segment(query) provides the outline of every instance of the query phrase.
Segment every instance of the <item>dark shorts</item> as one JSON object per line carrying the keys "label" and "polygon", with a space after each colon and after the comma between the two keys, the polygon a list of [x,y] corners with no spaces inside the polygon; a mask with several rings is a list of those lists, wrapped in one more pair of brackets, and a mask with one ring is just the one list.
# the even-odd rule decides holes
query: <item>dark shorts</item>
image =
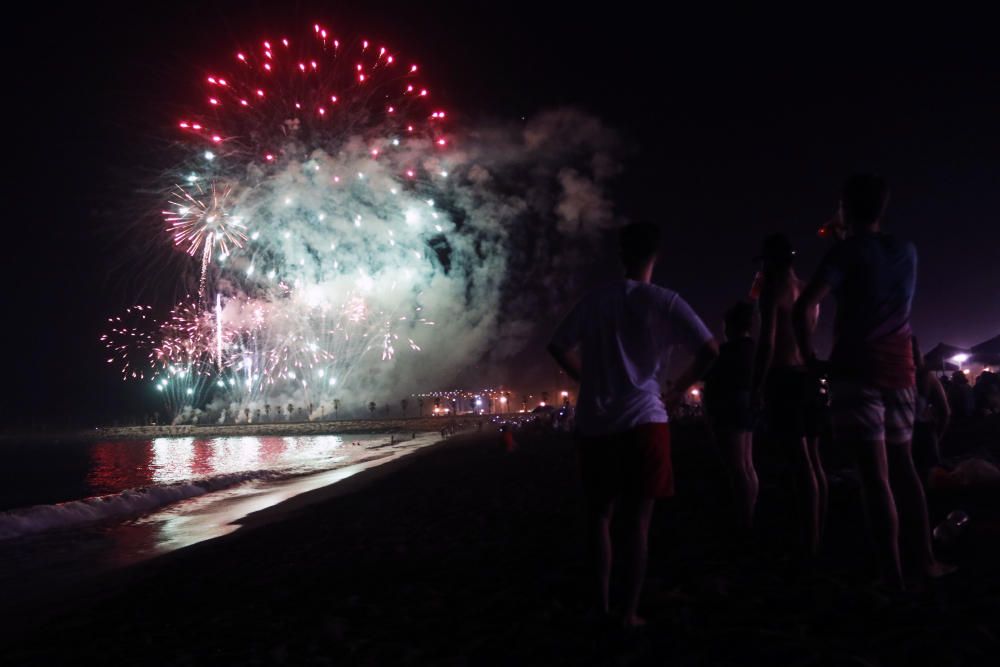
{"label": "dark shorts", "polygon": [[639,425],[628,431],[604,436],[579,438],[579,448],[584,491],[591,510],[602,511],[615,499],[639,500],[674,496],[674,485],[670,446],[670,432],[667,423],[648,423]]}
{"label": "dark shorts", "polygon": [[779,439],[798,439],[804,437],[815,437],[820,435],[825,421],[829,418],[829,410],[826,396],[821,387],[820,380],[806,369],[797,367],[777,367],[769,370],[765,390],[765,414],[768,433],[773,437]]}
{"label": "dark shorts", "polygon": [[736,391],[710,398],[706,397],[705,408],[714,429],[721,431],[753,431],[755,420],[751,404],[751,398],[749,390],[746,391]]}

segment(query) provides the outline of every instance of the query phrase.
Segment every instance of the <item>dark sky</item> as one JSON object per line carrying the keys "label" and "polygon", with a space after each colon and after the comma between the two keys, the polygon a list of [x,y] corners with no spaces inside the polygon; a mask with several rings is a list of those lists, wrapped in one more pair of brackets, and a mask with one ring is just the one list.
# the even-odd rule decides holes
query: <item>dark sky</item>
{"label": "dark sky", "polygon": [[667,255],[655,279],[680,291],[715,327],[723,310],[749,288],[757,243],[769,231],[786,230],[800,249],[800,273],[809,274],[824,248],[814,231],[834,211],[839,182],[853,170],[875,170],[889,178],[893,193],[888,224],[893,232],[916,241],[922,262],[914,325],[926,349],[941,340],[968,346],[1000,333],[1000,58],[987,16],[911,13],[850,15],[842,8],[821,13],[733,13],[715,4],[703,12],[618,2],[591,9],[568,3],[546,10],[540,2],[444,3],[136,2],[64,9],[40,5],[31,16],[9,21],[4,65],[9,77],[5,233],[4,348],[11,363],[0,409],[6,421],[25,421],[35,414],[90,421],[141,407],[135,394],[106,369],[98,338],[106,318],[142,296],[154,267],[142,267],[142,233],[126,224],[156,195],[138,191],[145,177],[164,167],[162,145],[176,109],[184,108],[200,68],[230,54],[235,43],[284,32],[294,33],[318,19],[343,32],[377,36],[423,64],[460,119],[519,118],[553,106],[578,106],[618,129],[634,148],[612,195],[622,217],[659,221],[666,231]]}

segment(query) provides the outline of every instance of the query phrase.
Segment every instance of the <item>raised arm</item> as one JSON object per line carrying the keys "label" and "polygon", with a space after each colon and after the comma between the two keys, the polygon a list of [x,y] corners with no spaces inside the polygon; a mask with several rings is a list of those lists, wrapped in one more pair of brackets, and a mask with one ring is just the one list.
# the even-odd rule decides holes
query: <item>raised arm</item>
{"label": "raised arm", "polygon": [[831,290],[830,283],[818,276],[813,278],[799,297],[793,308],[793,325],[799,349],[806,363],[812,363],[816,358],[815,348],[813,344],[813,331],[815,327],[815,315],[818,305],[827,297]]}
{"label": "raised arm", "polygon": [[773,294],[766,290],[761,296],[759,304],[761,323],[759,338],[754,359],[751,388],[753,396],[759,396],[762,389],[773,358],[777,313],[777,304]]}

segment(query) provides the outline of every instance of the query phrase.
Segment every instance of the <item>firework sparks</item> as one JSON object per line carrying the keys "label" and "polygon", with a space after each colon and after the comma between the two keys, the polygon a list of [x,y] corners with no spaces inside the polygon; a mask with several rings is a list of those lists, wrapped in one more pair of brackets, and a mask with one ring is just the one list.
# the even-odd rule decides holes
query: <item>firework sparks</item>
{"label": "firework sparks", "polygon": [[[351,41],[337,39],[325,28],[321,26],[300,39],[261,40],[254,48],[233,53],[232,68],[206,75],[202,83],[202,109],[178,121],[178,129],[197,140],[211,155],[254,163],[273,171],[317,147],[332,153],[348,141],[361,138],[373,159],[408,142],[428,141],[439,148],[447,145],[444,127],[446,111],[433,107],[431,91],[421,82],[422,72],[416,64],[404,65],[388,47],[363,39]],[[420,169],[421,162],[415,154],[409,164],[403,165],[400,174]]]}
{"label": "firework sparks", "polygon": [[151,374],[152,366],[151,362],[155,357],[155,348],[159,340],[158,335],[160,324],[149,306],[137,305],[127,309],[122,315],[109,318],[110,330],[99,338],[109,352],[106,362],[118,368],[123,380],[144,380]]}
{"label": "firework sparks", "polygon": [[[271,405],[331,404],[351,396],[359,407],[390,392],[412,390],[427,377],[458,373],[495,342],[503,295],[557,292],[565,287],[538,290],[551,246],[542,241],[570,229],[607,224],[610,210],[586,175],[614,172],[600,154],[606,143],[599,124],[557,113],[538,126],[510,128],[497,151],[462,147],[447,130],[453,114],[442,109],[421,68],[377,40],[343,40],[318,23],[304,36],[261,40],[236,52],[227,66],[201,70],[189,112],[177,120],[174,134],[186,157],[164,179],[164,225],[178,250],[200,259],[197,297],[188,297],[161,320],[137,309],[114,321],[104,338],[110,361],[126,379],[151,381],[178,420],[201,409],[240,415]],[[511,272],[509,248],[538,246]],[[556,162],[562,154],[579,160],[575,170]],[[505,282],[512,276],[524,276],[513,289]],[[416,353],[429,356],[426,362],[412,363]]]}
{"label": "firework sparks", "polygon": [[194,256],[201,252],[201,272],[199,284],[199,296],[204,297],[208,266],[217,248],[223,256],[228,256],[231,250],[242,248],[248,239],[243,222],[238,216],[231,215],[233,190],[231,185],[219,186],[214,182],[206,188],[196,180],[187,187],[175,186],[168,201],[168,208],[163,213],[176,245],[184,248],[187,253]]}
{"label": "firework sparks", "polygon": [[[354,367],[369,354],[386,363],[396,358],[397,327],[405,330],[409,350],[418,351],[414,329],[428,323],[420,316],[420,291],[414,288],[418,275],[428,276],[428,239],[441,236],[442,227],[428,228],[416,208],[446,172],[445,112],[432,106],[418,66],[403,63],[389,48],[367,40],[341,41],[319,25],[303,39],[262,40],[255,48],[237,52],[231,67],[204,76],[201,106],[177,124],[190,154],[169,191],[163,215],[174,245],[200,261],[198,297],[179,304],[159,322],[146,310],[129,310],[126,319],[141,318],[144,329],[115,319],[104,341],[124,378],[150,379],[174,407],[195,406],[211,393],[243,405],[291,392],[324,398],[350,385]],[[216,276],[228,286],[224,294],[215,284]]]}

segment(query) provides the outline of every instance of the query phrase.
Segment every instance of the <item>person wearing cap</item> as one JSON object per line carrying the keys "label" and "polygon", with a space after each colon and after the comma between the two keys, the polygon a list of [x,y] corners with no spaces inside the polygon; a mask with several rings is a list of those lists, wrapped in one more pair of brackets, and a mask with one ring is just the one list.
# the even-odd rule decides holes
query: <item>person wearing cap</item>
{"label": "person wearing cap", "polygon": [[[916,283],[917,255],[914,245],[883,232],[881,226],[888,199],[888,188],[883,178],[863,173],[849,178],[841,191],[840,208],[848,236],[827,252],[814,276],[796,302],[794,316],[796,337],[808,364],[819,366],[813,344],[814,309],[832,292],[837,302],[833,348],[830,356],[831,404],[835,441],[854,453],[860,474],[866,510],[885,585],[898,591],[904,588],[903,563],[932,577],[945,574],[952,569],[937,562],[933,553],[926,501],[911,451],[916,405],[916,382],[910,318]],[[900,527],[907,550],[901,558]]]}
{"label": "person wearing cap", "polygon": [[[808,557],[816,556],[820,544],[827,506],[827,482],[820,458],[817,403],[822,395],[817,377],[807,369],[795,337],[792,316],[794,306],[805,285],[793,268],[795,253],[787,236],[777,233],[765,237],[758,259],[761,263],[761,281],[759,302],[760,332],[754,365],[752,388],[755,406],[763,407],[768,435],[793,462],[796,500],[803,553]],[[814,328],[818,314],[818,307],[813,307],[809,314],[807,325]]]}

